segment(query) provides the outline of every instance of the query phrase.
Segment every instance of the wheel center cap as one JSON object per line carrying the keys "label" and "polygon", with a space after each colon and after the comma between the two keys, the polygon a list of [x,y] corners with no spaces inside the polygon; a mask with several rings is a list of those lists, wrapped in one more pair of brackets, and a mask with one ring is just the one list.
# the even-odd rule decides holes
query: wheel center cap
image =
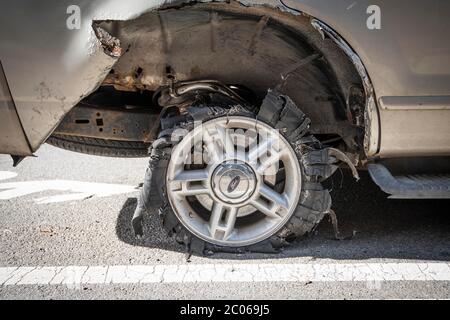
{"label": "wheel center cap", "polygon": [[211,179],[212,187],[216,196],[221,200],[227,203],[236,204],[248,200],[253,193],[256,185],[256,177],[251,167],[244,163],[239,161],[226,161],[218,166],[215,170]]}

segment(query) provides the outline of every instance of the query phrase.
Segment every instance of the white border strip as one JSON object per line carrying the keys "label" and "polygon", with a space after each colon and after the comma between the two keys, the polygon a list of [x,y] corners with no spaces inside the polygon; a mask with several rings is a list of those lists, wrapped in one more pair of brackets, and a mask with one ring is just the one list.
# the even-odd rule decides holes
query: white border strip
{"label": "white border strip", "polygon": [[0,267],[0,286],[25,285],[71,285],[94,284],[127,284],[150,283],[177,283],[230,282],[301,282],[310,281],[314,282],[373,281],[450,281],[450,263],[360,263],[356,264],[243,264],[167,265],[91,266],[39,267]]}

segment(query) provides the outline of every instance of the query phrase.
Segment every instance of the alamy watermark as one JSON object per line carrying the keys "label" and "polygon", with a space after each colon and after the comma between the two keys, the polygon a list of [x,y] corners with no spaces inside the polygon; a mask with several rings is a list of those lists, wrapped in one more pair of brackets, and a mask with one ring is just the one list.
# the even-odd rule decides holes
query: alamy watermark
{"label": "alamy watermark", "polygon": [[381,8],[377,5],[371,5],[367,8],[366,13],[370,15],[367,19],[366,24],[368,29],[371,30],[380,30],[381,28]]}
{"label": "alamy watermark", "polygon": [[[66,20],[66,27],[70,30],[79,30],[81,27],[81,10],[79,6],[74,4],[67,6],[66,13],[68,16]],[[369,16],[366,21],[366,25],[369,30],[380,30],[382,26],[381,25],[381,10],[380,6],[376,5],[371,5],[367,7],[366,12]],[[354,6],[350,6],[350,8]]]}
{"label": "alamy watermark", "polygon": [[252,165],[256,165],[262,159],[266,159],[271,165],[269,171],[277,172],[280,156],[283,152],[283,146],[281,134],[278,129],[264,130],[259,130],[255,128],[244,129],[224,126],[220,124],[212,125],[204,124],[200,121],[195,121],[193,130],[181,129],[174,130],[171,135],[170,139],[173,144],[178,144],[182,139],[183,142],[177,153],[177,157],[172,159],[176,164],[195,165],[211,164],[230,159],[238,159],[246,162]]}
{"label": "alamy watermark", "polygon": [[70,15],[66,18],[66,27],[70,30],[79,30],[81,27],[81,10],[79,6],[77,5],[69,5],[66,10],[66,14]]}

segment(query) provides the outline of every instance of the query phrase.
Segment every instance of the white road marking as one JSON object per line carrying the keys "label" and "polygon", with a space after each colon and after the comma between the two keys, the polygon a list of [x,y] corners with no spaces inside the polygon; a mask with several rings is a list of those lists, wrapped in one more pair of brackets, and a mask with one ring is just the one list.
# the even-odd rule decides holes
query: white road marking
{"label": "white road marking", "polygon": [[[39,204],[60,202],[77,200],[81,200],[92,197],[106,197],[114,195],[130,193],[137,191],[136,187],[127,185],[100,183],[65,180],[45,180],[41,181],[28,181],[16,182],[0,183],[0,190],[4,189],[6,191],[0,191],[0,200],[6,200],[44,191],[53,191],[70,192],[70,194],[57,195],[35,198],[34,201]],[[15,172],[0,171],[0,180],[10,179],[16,176]]]}
{"label": "white road marking", "polygon": [[450,281],[450,263],[356,263],[352,264],[251,264],[159,265],[143,265],[91,266],[37,267],[6,267],[0,268],[0,286],[25,285],[62,285],[75,286],[85,284],[124,284],[157,283],[250,282],[372,282],[395,281]]}
{"label": "white road marking", "polygon": [[17,173],[8,171],[0,171],[0,180],[5,180],[13,178],[17,176]]}

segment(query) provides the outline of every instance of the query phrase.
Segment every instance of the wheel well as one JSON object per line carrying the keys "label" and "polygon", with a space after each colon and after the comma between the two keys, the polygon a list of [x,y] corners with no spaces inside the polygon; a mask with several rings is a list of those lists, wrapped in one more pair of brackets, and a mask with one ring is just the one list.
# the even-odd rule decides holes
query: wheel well
{"label": "wheel well", "polygon": [[257,104],[261,101],[269,89],[275,89],[291,98],[312,121],[311,130],[320,139],[355,155],[363,155],[364,113],[366,102],[365,85],[353,63],[346,54],[332,39],[323,36],[312,24],[314,19],[305,15],[296,15],[273,8],[258,6],[247,7],[233,1],[232,3],[198,3],[166,8],[144,14],[133,20],[121,21],[94,21],[94,27],[100,27],[116,38],[120,39],[123,53],[101,85],[110,85],[121,91],[156,91],[176,81],[215,80],[228,85],[237,85],[252,90]]}

